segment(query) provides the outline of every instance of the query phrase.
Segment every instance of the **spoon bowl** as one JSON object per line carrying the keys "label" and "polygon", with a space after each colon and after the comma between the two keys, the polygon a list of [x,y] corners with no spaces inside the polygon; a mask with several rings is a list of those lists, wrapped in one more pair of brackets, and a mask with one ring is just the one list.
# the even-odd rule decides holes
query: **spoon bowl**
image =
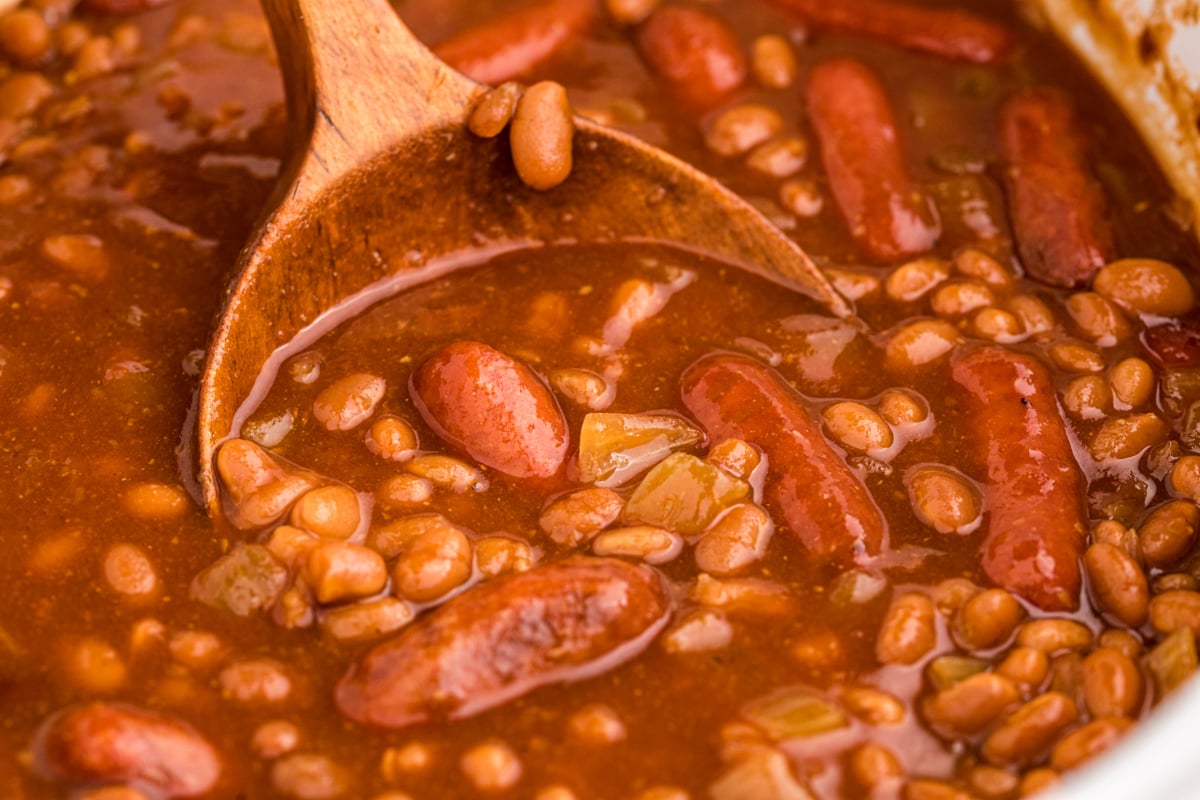
{"label": "spoon bowl", "polygon": [[805,253],[758,212],[709,177],[669,155],[628,136],[577,118],[573,172],[565,182],[548,193],[530,189],[516,177],[505,136],[483,140],[466,131],[466,119],[485,88],[450,69],[417,41],[384,0],[262,0],[283,68],[292,152],[262,222],[241,255],[210,345],[201,384],[196,424],[199,481],[209,513],[217,517],[221,505],[213,461],[217,446],[232,433],[235,415],[272,352],[333,307],[372,284],[431,263],[483,253],[560,244],[630,241],[675,244],[760,274],[814,299],[835,315],[846,316],[851,310]]}

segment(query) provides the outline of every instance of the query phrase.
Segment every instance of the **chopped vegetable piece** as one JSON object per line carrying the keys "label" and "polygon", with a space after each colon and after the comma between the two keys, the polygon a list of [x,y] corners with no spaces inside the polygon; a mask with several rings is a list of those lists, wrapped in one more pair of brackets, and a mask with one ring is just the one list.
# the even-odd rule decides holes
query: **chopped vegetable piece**
{"label": "chopped vegetable piece", "polygon": [[713,800],[760,800],[765,797],[774,800],[813,800],[813,795],[792,774],[786,756],[776,751],[755,751],[738,762],[710,786],[709,792]]}
{"label": "chopped vegetable piece", "polygon": [[285,588],[288,577],[288,569],[274,557],[267,548],[260,545],[246,545],[237,547],[199,574],[192,583],[191,592],[193,597],[211,606],[227,610],[239,616],[245,616],[271,607]]}
{"label": "chopped vegetable piece", "polygon": [[751,485],[731,476],[719,468],[689,454],[678,453],[668,457],[646,475],[626,504],[624,515],[627,521],[655,525],[686,535],[701,534],[722,511],[749,498],[751,494]]}
{"label": "chopped vegetable piece", "polygon": [[742,716],[777,742],[793,738],[817,736],[846,726],[848,722],[846,715],[831,702],[813,690],[805,687],[793,687],[772,694],[754,702],[742,710]]}
{"label": "chopped vegetable piece", "polygon": [[1175,631],[1146,655],[1145,664],[1148,671],[1153,675],[1160,698],[1170,694],[1196,672],[1198,663],[1195,636],[1190,628],[1185,627]]}
{"label": "chopped vegetable piece", "polygon": [[685,420],[677,416],[648,414],[590,413],[584,417],[580,433],[579,454],[580,480],[606,488],[621,485],[661,461],[675,451],[702,442],[703,433]]}
{"label": "chopped vegetable piece", "polygon": [[987,670],[990,664],[987,660],[962,656],[947,655],[936,658],[927,666],[927,674],[931,685],[939,691],[949,688],[971,676]]}

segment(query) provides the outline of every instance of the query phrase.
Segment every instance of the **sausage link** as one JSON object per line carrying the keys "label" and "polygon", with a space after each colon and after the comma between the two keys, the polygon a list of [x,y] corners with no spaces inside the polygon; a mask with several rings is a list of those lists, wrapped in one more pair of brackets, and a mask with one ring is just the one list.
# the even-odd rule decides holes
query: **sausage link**
{"label": "sausage link", "polygon": [[1042,363],[1029,356],[987,346],[972,352],[952,364],[952,376],[958,387],[968,441],[965,451],[985,457],[985,501],[991,515],[982,553],[983,568],[992,581],[1049,611],[1076,609],[1081,585],[1080,559],[1085,545],[1086,518],[1083,506],[1083,481],[1069,442],[1048,371]]}
{"label": "sausage link", "polygon": [[1008,27],[965,10],[925,7],[887,0],[775,0],[775,4],[799,15],[811,24],[878,39],[907,48],[933,54],[949,59],[984,64],[1006,60],[1015,46],[1015,35]]}
{"label": "sausage link", "polygon": [[682,377],[681,391],[684,404],[706,430],[712,441],[733,438],[749,441],[768,455],[768,471],[765,488],[768,500],[777,508],[788,528],[813,555],[821,561],[847,564],[880,554],[885,542],[884,520],[866,487],[821,434],[820,426],[805,409],[798,394],[773,370],[749,358],[723,354],[705,357],[688,368]]}
{"label": "sausage link", "polygon": [[543,0],[533,4],[466,29],[439,44],[434,50],[439,57],[451,66],[478,82],[495,85],[523,76],[559,52],[589,29],[600,14],[596,0]]}
{"label": "sausage link", "polygon": [[715,105],[745,82],[748,70],[745,54],[736,34],[724,20],[708,8],[696,5],[667,5],[657,9],[637,29],[636,42],[643,57],[651,68],[671,89],[675,96],[685,104],[698,108],[707,108]]}
{"label": "sausage link", "polygon": [[413,377],[412,386],[417,407],[426,421],[444,440],[482,463],[510,476],[548,478],[559,472],[567,453],[569,436],[566,420],[552,393],[528,367],[483,343],[463,341],[443,347],[421,365]]}
{"label": "sausage link", "polygon": [[870,68],[853,59],[833,59],[814,66],[807,80],[807,101],[810,120],[819,141],[822,161],[835,199],[853,238],[870,257],[882,261],[892,261],[927,251],[940,235],[940,225],[933,204],[915,189],[908,174],[892,107],[881,81]]}
{"label": "sausage link", "polygon": [[338,682],[335,698],[339,711],[356,722],[397,729],[428,720],[468,717],[522,695],[542,685],[586,678],[634,657],[667,622],[670,604],[664,583],[654,569],[616,560],[576,556],[550,565],[486,582],[451,600],[392,639],[367,652]]}
{"label": "sausage link", "polygon": [[1063,93],[1043,87],[1021,91],[1006,101],[1000,111],[1000,148],[1010,213],[1022,263],[1033,278],[1055,286],[1072,287],[1086,284],[1113,256],[1115,248],[1107,220],[1107,204],[1101,187],[1089,173],[1085,162],[1087,146],[1071,103]]}
{"label": "sausage link", "polygon": [[97,702],[68,709],[50,718],[39,730],[33,748],[38,771],[49,779],[75,782],[136,783],[151,787],[164,797],[192,797],[207,794],[216,786],[221,774],[221,758],[204,737],[185,723],[129,706]]}

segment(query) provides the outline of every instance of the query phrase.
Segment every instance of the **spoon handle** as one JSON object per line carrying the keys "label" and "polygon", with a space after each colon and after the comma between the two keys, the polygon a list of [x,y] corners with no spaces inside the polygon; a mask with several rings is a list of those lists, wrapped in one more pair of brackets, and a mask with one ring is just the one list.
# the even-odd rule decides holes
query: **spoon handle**
{"label": "spoon handle", "polygon": [[332,180],[377,155],[416,139],[418,134],[461,121],[479,87],[441,62],[411,33],[386,0],[260,0],[276,45],[284,82],[288,110],[292,184],[287,201],[300,205],[323,190]]}

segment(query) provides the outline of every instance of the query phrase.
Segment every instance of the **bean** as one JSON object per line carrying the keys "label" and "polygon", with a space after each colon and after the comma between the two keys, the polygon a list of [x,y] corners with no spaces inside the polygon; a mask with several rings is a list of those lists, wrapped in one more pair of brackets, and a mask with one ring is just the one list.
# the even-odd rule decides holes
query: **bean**
{"label": "bean", "polygon": [[1095,719],[1067,734],[1056,744],[1051,754],[1050,764],[1053,769],[1060,771],[1072,770],[1114,745],[1133,724],[1132,720],[1120,718]]}
{"label": "bean", "polygon": [[474,135],[484,138],[495,138],[507,127],[515,112],[522,88],[514,82],[505,82],[497,87],[485,93],[473,109],[468,119],[468,127]]}
{"label": "bean", "polygon": [[972,248],[965,248],[954,255],[953,264],[955,271],[962,275],[982,282],[993,290],[1006,293],[1012,290],[1014,283],[1014,278],[1011,271],[990,255],[980,250]]}
{"label": "bean", "polygon": [[981,513],[981,502],[978,491],[964,478],[947,468],[936,466],[924,466],[913,470],[907,478],[908,492],[913,508],[919,519],[941,533],[968,533],[975,529]]}
{"label": "bean", "polygon": [[1093,437],[1090,449],[1093,456],[1097,461],[1128,459],[1139,454],[1148,448],[1166,439],[1170,432],[1170,426],[1154,413],[1144,413],[1106,420]]}
{"label": "bean", "polygon": [[788,615],[794,611],[793,597],[783,585],[769,581],[751,578],[735,579],[716,579],[702,573],[698,576],[689,593],[690,599],[702,605],[735,613],[767,617],[779,617]]}
{"label": "bean", "polygon": [[1178,460],[1171,469],[1170,478],[1171,487],[1181,495],[1195,503],[1200,503],[1200,456],[1186,455]]}
{"label": "bean", "polygon": [[762,558],[770,541],[774,528],[772,520],[762,508],[753,504],[741,504],[727,510],[700,539],[694,548],[694,556],[697,567],[704,572],[712,575],[725,576],[736,574]]}
{"label": "bean", "polygon": [[914,664],[931,651],[936,643],[935,610],[932,602],[926,595],[911,592],[899,595],[893,599],[881,625],[875,648],[876,656],[881,663],[909,665]]}
{"label": "bean", "polygon": [[929,415],[929,411],[923,399],[911,392],[899,389],[889,389],[882,393],[879,398],[878,407],[880,415],[892,426],[910,425],[925,421]]}
{"label": "bean", "polygon": [[214,634],[204,631],[180,631],[172,635],[168,643],[168,649],[174,661],[194,671],[202,672],[211,668],[225,656],[225,649],[220,639]]}
{"label": "bean", "polygon": [[883,690],[867,686],[849,686],[842,691],[840,698],[847,710],[857,718],[872,726],[897,725],[904,721],[906,714],[905,704],[895,696]]}
{"label": "bean", "polygon": [[1140,627],[1147,619],[1149,603],[1149,592],[1145,574],[1131,557],[1123,550],[1111,544],[1095,543],[1086,551],[1083,563],[1095,601],[1100,610],[1110,615],[1128,627]]}
{"label": "bean", "polygon": [[1200,636],[1200,592],[1189,590],[1171,590],[1158,595],[1151,600],[1149,616],[1152,627],[1161,634],[1167,635],[1184,628],[1190,629],[1194,635]]}
{"label": "bean", "polygon": [[555,500],[544,510],[539,518],[539,525],[556,543],[573,547],[590,540],[618,519],[624,507],[624,499],[610,488],[591,488],[578,491]]}
{"label": "bean", "polygon": [[706,456],[706,460],[742,480],[750,480],[762,461],[759,451],[750,444],[742,440],[730,438],[722,440],[713,445]]}
{"label": "bean", "polygon": [[1036,768],[1022,775],[1018,792],[1020,797],[1024,798],[1038,794],[1055,785],[1060,781],[1060,776],[1055,770],[1048,768]]}
{"label": "bean", "polygon": [[281,525],[273,529],[265,544],[267,550],[281,562],[294,570],[303,565],[312,549],[318,544],[320,540],[308,532],[290,525]]}
{"label": "bean", "polygon": [[787,178],[801,170],[807,162],[808,154],[808,143],[805,139],[792,135],[778,136],[755,147],[747,157],[746,164],[750,169],[768,176],[778,178]]}
{"label": "bean", "polygon": [[1007,309],[1019,318],[1024,330],[1032,334],[1044,333],[1054,329],[1056,321],[1053,313],[1047,304],[1036,296],[1028,294],[1018,294],[1008,299],[1006,303]]}
{"label": "bean", "polygon": [[1118,629],[1107,629],[1100,634],[1097,640],[1097,647],[1112,649],[1122,653],[1130,659],[1135,660],[1141,656],[1143,648],[1140,639],[1129,631]]}
{"label": "bean", "polygon": [[330,431],[344,431],[353,429],[367,420],[374,412],[376,406],[382,399],[386,390],[386,383],[383,378],[365,373],[357,373],[338,379],[320,392],[314,400],[312,409],[314,418]]}
{"label": "bean", "polygon": [[1072,295],[1067,300],[1065,306],[1068,313],[1085,338],[1102,347],[1111,347],[1129,338],[1132,334],[1132,328],[1116,306],[1100,294],[1089,292],[1081,292]]}
{"label": "bean", "polygon": [[[670,603],[662,578],[651,568],[618,560],[576,557],[482,583],[415,621],[396,637],[365,653],[340,680],[334,694],[339,711],[355,722],[398,729],[430,719],[470,717],[543,685],[562,681],[569,671],[607,657],[623,661],[635,657],[667,621]],[[495,642],[504,642],[504,658],[498,660]],[[536,620],[537,636],[529,636],[530,620]]]}
{"label": "bean", "polygon": [[517,754],[506,744],[500,741],[488,741],[470,748],[461,758],[460,767],[467,780],[478,790],[484,792],[498,792],[510,788],[520,781],[523,773],[523,767]]}
{"label": "bean", "polygon": [[1011,771],[985,764],[978,764],[971,767],[967,777],[967,783],[971,790],[981,797],[987,800],[1004,800],[1013,796],[1019,786],[1019,778]]}
{"label": "bean", "polygon": [[678,556],[683,547],[683,539],[677,535],[658,527],[646,525],[612,529],[598,534],[592,541],[592,551],[599,556],[621,556],[641,559],[650,564],[661,564],[672,560]]}
{"label": "bean", "polygon": [[1196,541],[1197,530],[1200,526],[1200,510],[1193,502],[1186,500],[1176,500],[1167,502],[1151,512],[1141,526],[1138,538],[1142,555],[1150,568],[1167,569],[1179,563],[1192,549]]}
{"label": "bean", "polygon": [[751,70],[758,82],[766,88],[781,89],[790,87],[795,81],[798,69],[795,53],[790,42],[783,36],[772,34],[757,36],[751,43]]}
{"label": "bean", "polygon": [[1153,395],[1156,387],[1156,378],[1152,367],[1144,359],[1133,357],[1122,360],[1110,370],[1109,379],[1114,394],[1119,401],[1129,408],[1135,408],[1149,402]]}
{"label": "bean", "polygon": [[1010,680],[998,674],[982,672],[968,677],[932,696],[922,707],[924,713],[930,724],[954,736],[968,736],[983,730],[1019,701],[1019,692]]}
{"label": "bean", "polygon": [[303,753],[291,753],[272,763],[269,774],[272,787],[278,792],[296,800],[334,800],[349,792],[351,777],[347,771],[331,759],[323,755]]}
{"label": "bean", "polygon": [[987,760],[998,765],[1028,766],[1037,762],[1063,731],[1078,719],[1078,710],[1074,702],[1068,696],[1052,690],[1029,701],[1015,711],[998,726],[985,740],[982,747],[982,753]]}
{"label": "bean", "polygon": [[933,586],[932,595],[938,609],[945,617],[952,617],[964,603],[983,590],[971,580],[964,578],[948,578]]}
{"label": "bean", "polygon": [[605,6],[610,16],[615,23],[622,26],[631,26],[640,23],[659,6],[660,0],[605,0]]}
{"label": "bean", "polygon": [[578,800],[577,796],[569,787],[559,784],[552,784],[541,789],[534,795],[533,800]]}
{"label": "bean", "polygon": [[989,288],[981,283],[967,281],[948,284],[937,289],[933,294],[931,300],[931,307],[935,314],[945,317],[955,317],[964,316],[978,309],[991,306],[994,301],[994,296]]}
{"label": "bean", "polygon": [[52,45],[51,31],[49,26],[38,12],[30,8],[21,8],[5,14],[0,18],[0,49],[11,59],[21,65],[30,66],[38,64],[48,53]]}
{"label": "bean", "polygon": [[678,622],[662,636],[662,647],[669,653],[684,653],[705,652],[724,648],[732,641],[733,627],[721,612],[707,609],[702,609],[690,613]]}
{"label": "bean", "polygon": [[826,424],[835,438],[843,445],[850,449],[864,452],[885,449],[891,446],[894,441],[894,436],[890,427],[876,411],[860,403],[849,401],[843,401],[827,407],[822,414]]}
{"label": "bean", "polygon": [[942,259],[929,257],[910,261],[894,269],[888,276],[884,284],[884,289],[889,298],[897,302],[913,302],[919,299],[949,278],[950,274],[950,265]]}
{"label": "bean", "polygon": [[11,75],[0,84],[0,118],[19,119],[32,115],[47,100],[54,94],[54,86],[39,73],[24,73],[20,72]]}
{"label": "bean", "polygon": [[1112,392],[1107,381],[1098,375],[1087,375],[1072,379],[1064,391],[1062,398],[1064,406],[1072,418],[1079,420],[1096,420],[1105,418],[1112,410]]}
{"label": "bean", "polygon": [[1158,316],[1181,316],[1191,311],[1195,304],[1195,295],[1190,282],[1180,269],[1169,263],[1153,259],[1141,258],[1132,258],[1115,261],[1103,267],[1096,275],[1094,283],[1095,291],[1123,307],[1140,314],[1148,314]]}
{"label": "bean", "polygon": [[582,744],[594,747],[611,745],[625,740],[628,734],[625,726],[617,712],[607,705],[596,703],[584,707],[570,716],[567,722],[568,733],[571,738]]}
{"label": "bean", "polygon": [[952,630],[956,641],[967,650],[986,650],[1001,644],[1011,637],[1017,626],[1025,615],[1024,609],[1010,593],[1001,589],[990,589],[975,595],[966,601],[954,616]]}
{"label": "bean", "polygon": [[365,546],[334,540],[325,540],[312,547],[306,560],[306,577],[320,603],[331,603],[368,597],[377,593],[383,589],[387,580],[387,571],[382,557],[375,551]]}
{"label": "bean", "polygon": [[461,530],[451,525],[434,525],[406,543],[392,571],[393,591],[401,597],[416,602],[429,602],[441,597],[465,583],[472,575],[473,551],[471,542]]}
{"label": "bean", "polygon": [[349,644],[357,644],[376,639],[398,630],[410,622],[414,616],[414,610],[404,601],[391,597],[384,597],[368,602],[362,602],[327,610],[321,615],[320,624],[322,631],[338,642]]}
{"label": "bean", "polygon": [[1015,647],[996,668],[996,673],[1009,679],[1023,692],[1031,692],[1042,684],[1049,672],[1049,659],[1045,652],[1031,647]]}
{"label": "bean", "polygon": [[480,470],[468,463],[459,459],[439,454],[427,454],[418,456],[407,462],[406,467],[412,475],[427,480],[433,487],[447,490],[460,494],[467,492],[483,492],[489,488],[489,482]]}
{"label": "bean", "polygon": [[1029,621],[1022,625],[1017,636],[1017,645],[1034,648],[1051,655],[1061,652],[1082,650],[1091,645],[1093,638],[1092,632],[1084,625],[1073,620],[1057,618],[1043,618]]}
{"label": "bean", "polygon": [[925,252],[934,244],[942,229],[934,205],[913,185],[907,169],[902,140],[888,93],[873,69],[848,57],[821,61],[809,71],[806,91],[809,119],[818,138],[825,172],[847,228],[861,249],[876,261],[888,262]]}
{"label": "bean", "polygon": [[813,25],[875,38],[889,43],[951,59],[977,63],[992,63],[1006,60],[1015,45],[1015,35],[1006,26],[966,10],[924,6],[887,0],[842,0],[834,5],[819,0],[779,0],[779,5],[794,12]]}
{"label": "bean", "polygon": [[243,704],[271,704],[285,702],[292,695],[292,682],[284,668],[279,662],[269,659],[254,659],[234,662],[222,669],[218,677],[218,684],[224,698]]}
{"label": "bean", "polygon": [[537,553],[525,542],[503,536],[489,536],[475,541],[475,562],[481,574],[486,577],[495,577],[504,574],[529,570],[537,561]]}
{"label": "bean", "polygon": [[813,181],[802,178],[793,178],[781,183],[779,194],[779,200],[782,206],[796,216],[802,218],[809,218],[817,216],[822,210],[824,206],[824,199],[821,189]]}
{"label": "bean", "polygon": [[512,156],[518,175],[525,184],[540,191],[546,191],[560,185],[570,175],[573,165],[572,145],[575,131],[572,109],[563,86],[553,81],[542,81],[528,88],[518,101],[510,126],[510,139]]}
{"label": "bean", "polygon": [[419,443],[416,433],[410,424],[401,418],[393,415],[384,415],[375,420],[371,425],[365,438],[365,445],[371,453],[382,459],[400,462],[405,461],[415,456]]}
{"label": "bean", "polygon": [[717,355],[703,358],[688,368],[680,380],[683,403],[702,425],[712,441],[736,437],[761,449],[771,465],[763,487],[767,499],[780,509],[783,523],[811,554],[824,561],[846,563],[878,552],[883,538],[883,518],[865,486],[827,441],[794,389],[776,372],[756,361],[741,356]]}
{"label": "bean", "polygon": [[589,370],[581,369],[565,369],[553,372],[550,376],[551,383],[557,391],[576,404],[593,411],[601,411],[610,405],[615,396],[615,388],[602,376]]}
{"label": "bean", "polygon": [[412,474],[399,474],[389,478],[379,485],[374,494],[375,500],[384,508],[392,510],[407,510],[428,503],[433,496],[434,486],[431,480]]}
{"label": "bean", "polygon": [[450,535],[459,528],[439,513],[424,513],[410,515],[371,529],[367,537],[367,545],[377,551],[386,559],[391,559],[401,554],[414,540],[427,533],[434,532],[444,535]]}
{"label": "bean", "polygon": [[435,53],[454,68],[481,83],[496,85],[525,75],[573,43],[592,26],[597,17],[598,4],[590,0],[541,0],[470,26],[436,46]]}
{"label": "bean", "polygon": [[107,551],[103,564],[105,578],[112,589],[123,596],[131,598],[143,598],[155,593],[159,584],[154,565],[141,549],[129,544],[116,544]]}
{"label": "bean", "polygon": [[905,775],[904,767],[897,756],[885,746],[874,742],[867,742],[852,750],[850,757],[849,772],[861,787],[870,790],[901,780]]}
{"label": "bean", "polygon": [[136,783],[169,797],[188,797],[206,794],[214,789],[221,776],[221,759],[213,747],[194,729],[179,720],[129,706],[95,702],[72,707],[51,717],[43,724],[35,738],[36,763],[51,774],[43,777],[65,778],[77,783],[94,782]]}
{"label": "bean", "polygon": [[1049,350],[1049,354],[1052,360],[1058,367],[1067,372],[1080,373],[1098,373],[1104,370],[1105,363],[1101,355],[1092,347],[1081,343],[1068,341],[1053,345]]}
{"label": "bean", "polygon": [[927,779],[910,780],[905,786],[904,800],[975,800],[971,795],[946,782]]}
{"label": "bean", "polygon": [[1144,693],[1144,683],[1140,669],[1130,656],[1116,649],[1100,647],[1084,658],[1081,668],[1084,703],[1092,718],[1120,716],[1135,718],[1141,709]]}
{"label": "bean", "polygon": [[346,485],[330,485],[311,490],[300,497],[292,508],[290,520],[293,525],[321,537],[346,540],[358,530],[361,519],[358,494]]}
{"label": "bean", "polygon": [[275,759],[292,751],[299,745],[300,737],[300,731],[293,723],[283,720],[272,720],[259,725],[254,731],[251,738],[251,748],[255,755],[264,760],[270,760]]}
{"label": "bean", "polygon": [[1015,314],[998,308],[982,308],[971,318],[971,326],[975,334],[980,338],[999,343],[1005,343],[1016,341],[1025,331],[1024,326]]}
{"label": "bean", "polygon": [[1103,543],[1110,544],[1122,550],[1137,562],[1143,560],[1137,532],[1114,520],[1102,520],[1095,525],[1092,531],[1092,539],[1094,543]]}
{"label": "bean", "polygon": [[887,343],[885,351],[885,365],[891,372],[908,372],[930,365],[946,356],[962,341],[956,328],[943,320],[920,320],[905,325],[896,330]]}
{"label": "bean", "polygon": [[427,360],[413,376],[412,384],[422,416],[443,439],[480,462],[513,477],[550,477],[558,473],[565,459],[569,441],[566,421],[553,396],[529,368],[487,345],[475,342],[458,342],[442,348]]}
{"label": "bean", "polygon": [[696,5],[664,5],[656,9],[637,29],[636,42],[643,57],[651,68],[667,85],[675,96],[685,104],[702,109],[714,106],[744,83],[748,72],[745,56],[736,33],[725,20],[709,8]]}
{"label": "bean", "polygon": [[715,115],[705,126],[705,141],[710,150],[720,156],[730,157],[744,154],[775,136],[783,129],[783,119],[779,112],[772,108],[761,104],[746,103],[729,108]]}

